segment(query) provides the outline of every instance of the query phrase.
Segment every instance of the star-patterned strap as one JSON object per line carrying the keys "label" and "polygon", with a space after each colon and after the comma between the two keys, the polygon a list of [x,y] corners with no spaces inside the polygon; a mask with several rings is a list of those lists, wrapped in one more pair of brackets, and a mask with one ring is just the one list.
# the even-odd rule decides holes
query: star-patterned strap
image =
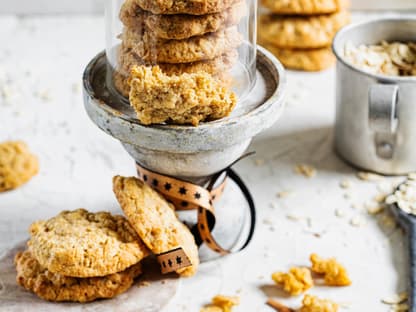
{"label": "star-patterned strap", "polygon": [[[178,179],[160,174],[147,169],[137,164],[138,177],[147,184],[163,195],[168,201],[174,205],[177,210],[192,210],[196,209],[198,212],[198,217],[197,230],[194,234],[197,241],[202,241],[212,250],[222,255],[229,254],[231,251],[221,247],[214,238],[211,232],[215,225],[215,216],[213,203],[219,199],[224,190],[228,175],[240,187],[249,205],[251,214],[251,226],[247,240],[240,250],[245,248],[250,241],[254,232],[255,220],[255,211],[254,202],[250,193],[244,183],[233,170],[229,168],[215,175],[207,188]],[[166,262],[169,257],[173,251],[163,254],[163,258]],[[220,179],[223,179],[219,185],[215,187]],[[176,259],[171,258],[172,262]]]}

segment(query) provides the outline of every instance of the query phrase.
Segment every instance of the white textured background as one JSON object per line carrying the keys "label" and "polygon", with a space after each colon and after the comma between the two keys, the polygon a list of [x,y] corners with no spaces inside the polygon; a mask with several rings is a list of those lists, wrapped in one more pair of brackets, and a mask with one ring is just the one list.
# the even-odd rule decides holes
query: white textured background
{"label": "white textured background", "polygon": [[[104,0],[14,0],[10,1],[4,0],[0,0],[0,13],[15,13],[19,14],[42,13],[98,13],[102,12]],[[353,9],[414,9],[416,10],[416,0],[351,0]]]}

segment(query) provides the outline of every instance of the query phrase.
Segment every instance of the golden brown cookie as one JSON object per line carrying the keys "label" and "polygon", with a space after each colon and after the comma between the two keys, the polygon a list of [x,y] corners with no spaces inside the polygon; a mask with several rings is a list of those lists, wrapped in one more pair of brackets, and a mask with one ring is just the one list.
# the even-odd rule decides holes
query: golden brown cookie
{"label": "golden brown cookie", "polygon": [[346,10],[332,14],[307,17],[288,17],[269,14],[261,15],[259,19],[259,30],[258,35],[260,40],[282,48],[296,48],[303,49],[329,47],[335,35],[340,28],[349,23],[350,19],[350,14]]}
{"label": "golden brown cookie", "polygon": [[34,293],[39,297],[45,300],[57,302],[67,301],[78,302],[89,302],[97,299],[108,298],[112,298],[128,290],[133,284],[135,278],[141,274],[141,264],[139,263],[132,266],[121,272],[101,277],[80,278],[70,277],[50,272],[46,268],[42,267],[29,251],[26,251],[18,253],[15,257],[15,261],[17,273],[16,282],[26,289]]}
{"label": "golden brown cookie", "polygon": [[286,68],[291,69],[307,71],[318,71],[326,69],[334,65],[335,63],[335,57],[332,52],[330,48],[308,49],[290,49],[278,48],[272,45],[265,43],[261,44],[277,57]]}
{"label": "golden brown cookie", "polygon": [[72,211],[65,211],[53,218],[46,221],[39,221],[32,224],[30,228],[31,237],[28,243],[29,249],[33,256],[39,261],[40,265],[53,273],[75,277],[98,277],[120,272],[142,260],[149,252],[126,219],[122,216],[115,215],[105,212],[91,213],[83,209]]}
{"label": "golden brown cookie", "polygon": [[186,39],[195,36],[217,31],[221,29],[235,25],[239,23],[242,17],[246,15],[246,6],[245,2],[241,0],[225,10],[217,13],[202,15],[201,16],[184,14],[166,15],[153,14],[141,9],[136,0],[126,0],[123,5],[120,12],[120,19],[127,28],[138,29],[146,27],[146,30],[151,32],[155,37],[165,39]]}
{"label": "golden brown cookie", "polygon": [[183,223],[178,220],[173,207],[169,205],[165,199],[158,193],[141,181],[133,177],[128,178],[117,176],[113,178],[113,190],[124,212],[131,223],[148,248],[156,254],[164,253],[178,247],[182,247],[192,264],[192,266],[180,269],[176,272],[183,276],[191,276],[196,273],[199,263],[198,249],[193,236],[190,231]]}
{"label": "golden brown cookie", "polygon": [[[190,73],[205,72],[214,75],[230,70],[238,60],[238,52],[235,50],[230,50],[222,55],[210,60],[187,63],[170,64],[168,63],[159,63],[158,65],[162,70],[162,71],[168,75],[178,75],[184,73]],[[143,60],[133,51],[120,47],[118,57],[118,69],[122,75],[128,76],[134,66],[147,65],[152,65]]]}
{"label": "golden brown cookie", "polygon": [[26,144],[20,141],[9,141],[0,144],[0,192],[2,192],[14,189],[29,181],[32,177],[38,173],[39,169],[39,165],[37,157],[31,154]]}
{"label": "golden brown cookie", "polygon": [[149,11],[155,14],[182,14],[199,15],[203,15],[213,13],[221,12],[230,7],[237,0],[167,0],[136,0],[142,9]]}
{"label": "golden brown cookie", "polygon": [[130,89],[130,87],[128,83],[129,78],[117,72],[113,72],[113,84],[116,90],[123,96],[127,98],[129,97]]}
{"label": "golden brown cookie", "polygon": [[312,15],[333,13],[338,11],[349,6],[349,0],[262,0],[262,4],[273,12],[278,14],[287,15]]}
{"label": "golden brown cookie", "polygon": [[200,121],[206,121],[219,119],[228,116],[236,105],[236,95],[225,87],[216,79],[210,75],[202,72],[198,73],[175,75],[169,76],[163,73],[158,66],[151,67],[139,66],[133,68],[130,78],[130,85],[131,89],[129,97],[131,106],[136,110],[137,117],[142,124],[146,125],[162,123],[166,122],[176,124],[190,124],[197,126]]}
{"label": "golden brown cookie", "polygon": [[237,27],[234,26],[217,32],[182,40],[167,40],[154,37],[150,32],[125,28],[122,35],[123,48],[130,50],[147,63],[187,63],[212,59],[220,56],[238,47],[242,42],[242,35],[238,32]]}

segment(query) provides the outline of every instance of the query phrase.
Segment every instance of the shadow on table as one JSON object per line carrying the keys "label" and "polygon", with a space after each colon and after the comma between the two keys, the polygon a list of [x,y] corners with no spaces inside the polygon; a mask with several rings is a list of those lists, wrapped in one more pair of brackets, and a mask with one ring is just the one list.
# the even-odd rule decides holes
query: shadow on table
{"label": "shadow on table", "polygon": [[259,138],[251,143],[250,150],[256,151],[256,157],[261,158],[269,162],[281,165],[285,164],[291,166],[302,163],[308,164],[313,166],[320,171],[335,171],[339,173],[352,173],[357,170],[347,164],[338,157],[334,151],[333,136],[333,129],[330,127],[323,127],[321,128],[312,128],[290,133],[278,134],[274,136],[268,136]]}

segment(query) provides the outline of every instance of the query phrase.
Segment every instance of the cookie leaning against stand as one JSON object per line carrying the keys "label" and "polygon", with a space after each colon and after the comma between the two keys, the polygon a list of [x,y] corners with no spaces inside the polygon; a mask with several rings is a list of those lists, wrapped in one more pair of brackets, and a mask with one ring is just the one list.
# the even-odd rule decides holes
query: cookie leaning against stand
{"label": "cookie leaning against stand", "polygon": [[306,17],[280,16],[269,14],[261,15],[259,19],[259,40],[267,42],[281,48],[289,48],[304,49],[328,47],[331,45],[333,38],[338,30],[350,21],[350,14],[346,10],[332,14]]}
{"label": "cookie leaning against stand", "polygon": [[123,5],[120,12],[120,19],[127,28],[136,28],[146,27],[147,31],[151,31],[155,37],[165,39],[174,39],[178,40],[217,31],[221,29],[235,25],[239,23],[242,17],[246,15],[246,6],[245,2],[241,0],[225,10],[217,13],[202,15],[188,15],[184,14],[168,15],[163,15],[153,14],[141,9],[136,0],[126,0]]}
{"label": "cookie leaning against stand", "polygon": [[181,246],[192,265],[175,271],[182,276],[191,276],[196,273],[199,263],[198,248],[191,232],[183,223],[178,220],[173,207],[169,205],[165,199],[158,193],[137,178],[117,176],[113,178],[113,190],[122,208],[128,219],[148,248],[157,255],[170,251]]}
{"label": "cookie leaning against stand", "polygon": [[274,13],[285,15],[309,15],[324,14],[333,13],[339,11],[344,8],[347,8],[349,4],[349,0],[262,0],[263,5]]}
{"label": "cookie leaning against stand", "polygon": [[105,276],[99,277],[81,278],[69,277],[54,273],[41,266],[37,261],[28,250],[18,253],[15,257],[15,261],[17,273],[16,282],[26,289],[34,293],[39,297],[45,300],[57,302],[67,301],[76,302],[89,302],[97,299],[112,298],[128,290],[133,284],[135,278],[141,274],[141,264],[139,263],[132,266],[121,272]]}
{"label": "cookie leaning against stand", "polygon": [[9,141],[0,144],[0,192],[2,192],[14,189],[29,181],[32,177],[38,173],[39,169],[39,165],[37,157],[35,155],[31,154],[26,144],[20,141]]}
{"label": "cookie leaning against stand", "polygon": [[150,253],[127,220],[122,216],[114,216],[107,212],[91,213],[83,209],[72,211],[65,211],[47,221],[39,221],[32,224],[30,228],[31,237],[28,243],[29,250],[42,267],[53,273],[74,277],[91,277],[104,276],[123,271],[140,261]]}

